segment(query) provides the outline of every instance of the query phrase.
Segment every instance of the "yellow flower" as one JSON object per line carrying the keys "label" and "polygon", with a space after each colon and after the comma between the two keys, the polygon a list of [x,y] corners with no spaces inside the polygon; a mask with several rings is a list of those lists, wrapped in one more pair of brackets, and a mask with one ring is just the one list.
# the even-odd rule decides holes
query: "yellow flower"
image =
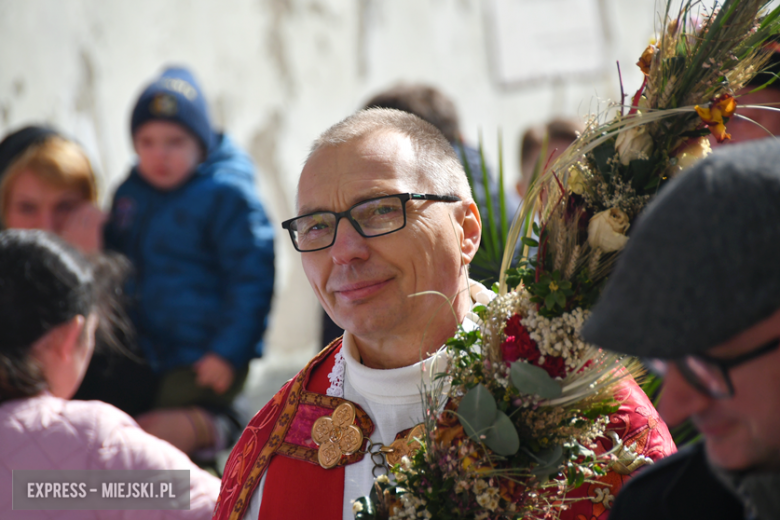
{"label": "yellow flower", "polygon": [[652,63],[653,58],[657,51],[657,47],[651,44],[645,50],[642,54],[637,64],[642,71],[645,76],[649,75],[650,70]]}
{"label": "yellow flower", "polygon": [[729,93],[714,99],[710,104],[708,108],[703,108],[698,105],[694,107],[696,111],[704,123],[709,127],[710,131],[716,138],[719,143],[732,137],[727,133],[723,118],[729,118],[734,114],[737,105],[735,100]]}
{"label": "yellow flower", "polygon": [[556,281],[552,281],[551,283],[550,281],[549,288],[551,292],[553,292],[557,291],[559,288],[559,286],[554,282]]}
{"label": "yellow flower", "polygon": [[624,248],[628,240],[624,233],[628,229],[630,225],[628,217],[624,212],[617,208],[613,208],[598,213],[591,218],[588,228],[588,241],[591,247],[600,249],[606,253],[620,250]]}

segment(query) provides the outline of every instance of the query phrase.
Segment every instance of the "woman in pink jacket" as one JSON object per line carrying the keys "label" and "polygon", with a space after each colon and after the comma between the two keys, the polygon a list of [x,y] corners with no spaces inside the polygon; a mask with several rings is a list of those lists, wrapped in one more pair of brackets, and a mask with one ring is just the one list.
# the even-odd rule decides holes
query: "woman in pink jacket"
{"label": "woman in pink jacket", "polygon": [[[64,242],[42,231],[10,230],[0,232],[0,518],[11,519],[206,519],[210,518],[219,488],[219,480],[195,466],[186,455],[171,445],[144,432],[132,418],[114,407],[98,401],[69,401],[81,381],[93,351],[95,333],[102,312],[110,306],[100,288],[107,284],[97,283],[93,265]],[[182,469],[190,471],[190,510],[32,511],[12,511],[12,470],[125,470]]]}

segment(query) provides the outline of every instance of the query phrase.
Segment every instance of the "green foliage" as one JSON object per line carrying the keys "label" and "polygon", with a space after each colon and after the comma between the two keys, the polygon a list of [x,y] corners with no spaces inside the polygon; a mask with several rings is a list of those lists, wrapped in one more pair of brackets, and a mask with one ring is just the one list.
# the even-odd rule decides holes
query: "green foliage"
{"label": "green foliage", "polygon": [[479,384],[466,393],[459,404],[458,411],[459,420],[468,436],[476,442],[483,443],[494,452],[500,455],[513,455],[519,448],[519,438],[515,426],[506,414],[499,409],[493,396],[485,385]]}
{"label": "green foliage", "polygon": [[562,390],[559,382],[550,377],[546,370],[540,367],[519,360],[512,363],[510,371],[510,375],[512,383],[521,393],[533,395],[537,395],[544,399],[551,399],[561,396]]}
{"label": "green foliage", "polygon": [[553,317],[562,315],[567,308],[567,300],[574,295],[571,282],[562,279],[561,272],[557,270],[550,273],[545,273],[540,275],[538,281],[525,286],[532,296],[531,301],[540,305],[539,314],[546,317]]}
{"label": "green foliage", "polygon": [[518,451],[520,444],[520,440],[515,426],[509,417],[503,411],[498,410],[496,414],[496,418],[494,422],[486,432],[484,442],[486,446],[496,453],[503,456],[508,456],[512,455]]}
{"label": "green foliage", "polygon": [[481,442],[480,436],[484,434],[495,422],[498,410],[494,399],[488,388],[481,384],[479,384],[467,392],[461,401],[458,408],[459,419],[467,435],[473,440],[477,442]]}

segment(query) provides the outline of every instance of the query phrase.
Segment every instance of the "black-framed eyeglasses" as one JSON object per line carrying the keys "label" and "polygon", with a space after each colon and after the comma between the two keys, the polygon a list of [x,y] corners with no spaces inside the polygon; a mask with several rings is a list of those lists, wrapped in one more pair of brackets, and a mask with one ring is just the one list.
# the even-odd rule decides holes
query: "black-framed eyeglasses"
{"label": "black-framed eyeglasses", "polygon": [[304,215],[282,222],[282,227],[289,231],[294,247],[300,252],[310,252],[328,248],[335,243],[337,229],[340,219],[346,218],[360,235],[368,238],[390,234],[404,228],[406,224],[406,203],[410,200],[423,200],[437,202],[457,202],[461,200],[459,197],[411,193],[402,193],[373,198],[360,202],[343,212],[320,211]]}
{"label": "black-framed eyeglasses", "polygon": [[673,363],[688,383],[707,396],[717,399],[726,399],[734,396],[734,388],[729,373],[730,369],[774,351],[780,348],[780,338],[776,338],[751,351],[730,359],[722,359],[704,354],[691,355],[679,359],[669,360],[650,359],[646,361],[648,368],[662,376],[666,375],[669,363]]}

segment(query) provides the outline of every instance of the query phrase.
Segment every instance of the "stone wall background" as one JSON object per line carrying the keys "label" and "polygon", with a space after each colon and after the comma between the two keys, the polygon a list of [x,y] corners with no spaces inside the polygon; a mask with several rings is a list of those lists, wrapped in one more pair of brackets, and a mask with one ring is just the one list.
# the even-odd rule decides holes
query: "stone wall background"
{"label": "stone wall background", "polygon": [[[105,204],[134,161],[128,127],[131,108],[141,89],[168,64],[185,64],[193,69],[206,91],[216,125],[227,129],[253,156],[259,168],[258,189],[275,224],[293,215],[296,183],[310,143],[321,131],[357,109],[370,95],[401,80],[433,83],[457,101],[465,139],[474,144],[482,131],[489,163],[496,165],[498,130],[502,130],[508,190],[518,173],[517,142],[524,128],[557,115],[585,115],[602,100],[619,98],[619,84],[614,62],[619,59],[628,96],[641,84],[641,74],[634,65],[652,35],[657,0],[599,0],[607,45],[607,69],[597,77],[544,81],[511,89],[500,86],[491,74],[489,0],[467,0],[105,0],[0,0],[0,135],[30,122],[49,122],[83,143],[102,179],[102,199]],[[297,252],[278,228],[276,295],[264,358],[254,362],[248,387],[249,407],[255,410],[318,349],[319,306],[303,274]],[[555,24],[555,20],[528,20],[524,24]],[[518,61],[535,49],[516,49]]]}

